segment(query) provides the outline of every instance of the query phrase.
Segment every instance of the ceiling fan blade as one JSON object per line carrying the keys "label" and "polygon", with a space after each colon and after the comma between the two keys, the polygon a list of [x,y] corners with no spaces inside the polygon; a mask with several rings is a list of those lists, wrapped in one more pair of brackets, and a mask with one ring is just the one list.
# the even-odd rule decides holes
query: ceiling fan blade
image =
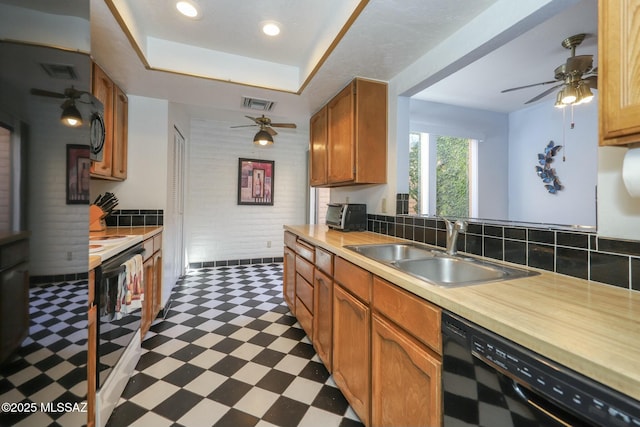
{"label": "ceiling fan blade", "polygon": [[230,128],[234,128],[251,127],[256,127],[257,125],[258,124],[253,124],[251,125],[240,125],[230,126]]}
{"label": "ceiling fan blade", "polygon": [[63,99],[68,97],[64,94],[49,91],[35,88],[32,88],[30,91],[31,94],[41,96],[51,97],[55,98],[59,98]]}
{"label": "ceiling fan blade", "polygon": [[564,83],[552,87],[541,93],[535,97],[524,103],[528,104],[539,100],[551,93],[556,89],[564,85]]}
{"label": "ceiling fan blade", "polygon": [[245,117],[253,121],[257,124],[261,124],[258,118],[250,117],[252,116],[245,115]]}
{"label": "ceiling fan blade", "polygon": [[264,126],[264,130],[270,134],[272,136],[278,135],[277,134],[277,133],[274,129],[270,128],[272,127]]}
{"label": "ceiling fan blade", "polygon": [[290,128],[295,128],[297,127],[296,124],[292,123],[272,123],[269,125],[273,127]]}
{"label": "ceiling fan blade", "polygon": [[523,86],[506,89],[501,91],[501,93],[505,93],[517,90],[533,87],[537,86],[550,84],[555,83],[557,83],[557,80],[552,80],[554,81],[549,81],[538,83],[526,85]]}

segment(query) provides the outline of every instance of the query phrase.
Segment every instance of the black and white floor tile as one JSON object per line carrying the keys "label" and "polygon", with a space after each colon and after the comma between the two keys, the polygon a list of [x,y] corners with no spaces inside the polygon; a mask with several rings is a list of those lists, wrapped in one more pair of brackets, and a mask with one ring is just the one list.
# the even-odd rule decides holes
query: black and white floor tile
{"label": "black and white floor tile", "polygon": [[[86,281],[64,282],[51,284],[30,289],[30,325],[29,334],[20,348],[0,369],[0,403],[14,404],[7,409],[0,411],[0,426],[80,426],[86,424],[87,413],[82,412],[83,407],[82,402],[86,401],[87,315],[88,290]],[[58,403],[73,405],[77,411],[57,411]]]}
{"label": "black and white floor tile", "polygon": [[172,296],[172,305],[165,320],[155,322],[143,343],[143,355],[117,406],[108,422],[108,426],[248,426],[324,426],[362,426],[360,422],[318,358],[309,340],[282,300],[282,263],[193,270],[175,286]]}
{"label": "black and white floor tile", "polygon": [[[362,425],[316,354],[309,340],[282,300],[282,263],[275,263],[192,270],[174,288],[171,307],[165,319],[157,319],[143,342],[143,354],[107,425],[112,427],[127,426],[284,426],[337,426],[346,427]],[[87,286],[85,282],[51,284],[31,290],[31,332],[21,348],[0,370],[0,402],[27,403],[83,402],[86,398],[86,312]],[[39,410],[34,412],[0,413],[0,426],[79,426],[86,424],[86,412],[44,412]]]}

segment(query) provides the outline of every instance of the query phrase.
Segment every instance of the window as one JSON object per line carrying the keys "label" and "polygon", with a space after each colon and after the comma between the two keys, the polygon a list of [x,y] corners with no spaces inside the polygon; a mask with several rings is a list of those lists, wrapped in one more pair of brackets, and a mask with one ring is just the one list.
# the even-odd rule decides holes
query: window
{"label": "window", "polygon": [[476,173],[477,153],[477,140],[472,139],[416,132],[411,132],[409,140],[410,147],[409,154],[409,214],[425,214],[452,217],[466,217],[477,216],[477,178]]}

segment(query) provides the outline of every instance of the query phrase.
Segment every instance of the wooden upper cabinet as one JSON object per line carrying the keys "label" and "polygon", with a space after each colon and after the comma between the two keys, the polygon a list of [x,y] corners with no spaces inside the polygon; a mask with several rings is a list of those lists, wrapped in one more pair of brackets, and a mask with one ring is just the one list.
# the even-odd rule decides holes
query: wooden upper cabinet
{"label": "wooden upper cabinet", "polygon": [[127,178],[127,164],[128,100],[126,95],[108,76],[97,64],[93,63],[92,90],[93,95],[102,102],[104,110],[105,139],[103,153],[103,158],[101,162],[93,161],[91,169],[91,176],[97,178],[121,181]]}
{"label": "wooden upper cabinet", "polygon": [[327,107],[325,106],[313,116],[310,121],[310,186],[322,186],[327,184]]}
{"label": "wooden upper cabinet", "polygon": [[115,85],[114,100],[113,129],[114,139],[112,154],[112,164],[113,162],[112,176],[123,180],[127,178],[128,147],[127,143],[128,125],[128,98],[120,88]]}
{"label": "wooden upper cabinet", "polygon": [[[326,186],[330,187],[345,185],[386,183],[387,137],[387,83],[356,78],[329,101],[327,105],[312,117],[310,125],[311,129],[311,140],[310,181],[312,186]],[[323,138],[324,134],[321,128],[326,113],[326,148],[322,148],[324,143]]]}
{"label": "wooden upper cabinet", "polygon": [[598,76],[600,131],[600,145],[623,145],[640,142],[640,64],[640,0],[625,0],[613,1],[599,0]]}
{"label": "wooden upper cabinet", "polygon": [[354,115],[355,109],[354,102],[356,88],[355,83],[351,83],[329,102],[327,107],[328,113],[328,137],[330,142],[328,146],[328,182],[333,184],[338,183],[345,183],[354,181],[355,177],[355,163],[354,159],[355,149],[355,130]]}

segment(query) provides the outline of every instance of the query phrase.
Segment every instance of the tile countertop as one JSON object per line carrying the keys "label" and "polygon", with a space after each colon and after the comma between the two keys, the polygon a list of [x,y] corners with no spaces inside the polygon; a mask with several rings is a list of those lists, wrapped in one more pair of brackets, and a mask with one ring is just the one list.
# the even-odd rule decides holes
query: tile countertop
{"label": "tile countertop", "polygon": [[537,276],[456,288],[442,288],[414,278],[391,267],[375,261],[343,247],[344,245],[386,243],[407,240],[369,232],[343,232],[330,230],[325,226],[302,225],[283,227],[314,245],[319,246],[419,296],[572,369],[640,401],[640,304],[640,293],[541,270]]}
{"label": "tile countertop", "polygon": [[[142,227],[110,227],[101,232],[90,232],[90,237],[111,236],[125,235],[126,236],[135,236],[140,238],[123,243],[121,248],[117,248],[116,252],[120,252],[135,244],[148,239],[163,231],[163,226],[144,226]],[[92,253],[89,257],[90,270],[95,268],[101,264],[102,259],[99,253]]]}

